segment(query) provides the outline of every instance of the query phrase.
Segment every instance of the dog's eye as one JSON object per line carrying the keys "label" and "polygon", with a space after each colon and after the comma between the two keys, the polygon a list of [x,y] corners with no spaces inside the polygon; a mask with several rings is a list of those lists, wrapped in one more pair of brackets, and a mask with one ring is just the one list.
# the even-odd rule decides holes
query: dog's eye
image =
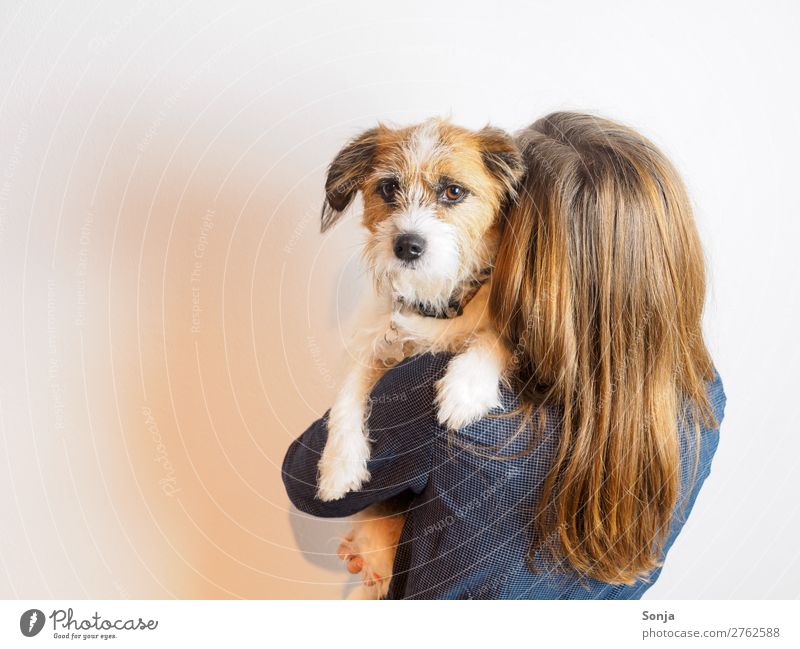
{"label": "dog's eye", "polygon": [[461,186],[454,184],[449,184],[444,190],[441,195],[442,200],[448,203],[459,203],[466,195],[466,190]]}
{"label": "dog's eye", "polygon": [[387,201],[392,201],[394,198],[396,193],[399,188],[399,184],[394,180],[384,180],[379,184],[378,189],[381,196]]}

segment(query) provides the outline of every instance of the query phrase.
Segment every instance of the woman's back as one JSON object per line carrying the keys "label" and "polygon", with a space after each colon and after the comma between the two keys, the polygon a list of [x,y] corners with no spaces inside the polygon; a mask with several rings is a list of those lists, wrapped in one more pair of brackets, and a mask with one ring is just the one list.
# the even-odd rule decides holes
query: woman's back
{"label": "woman's back", "polygon": [[[529,424],[519,430],[520,416],[489,417],[457,432],[447,432],[437,424],[433,402],[435,380],[440,378],[449,359],[446,355],[412,357],[388,373],[373,391],[369,429],[374,440],[370,482],[364,490],[328,504],[314,499],[316,466],[326,435],[324,418],[315,423],[291,446],[284,463],[284,479],[290,498],[299,509],[317,516],[346,516],[391,497],[406,494],[413,495],[395,560],[389,598],[468,598],[479,599],[638,598],[657,579],[660,568],[653,571],[648,580],[631,585],[608,584],[577,574],[566,561],[555,562],[546,543],[555,539],[537,539],[533,522],[543,482],[549,471],[559,438],[558,416],[550,416],[541,431]],[[702,483],[708,475],[718,440],[718,429],[701,429],[699,456],[695,455],[694,429],[681,432],[681,495],[662,554],[666,554],[687,518]],[[708,386],[708,398],[718,422],[722,420],[725,397],[718,375]],[[507,389],[503,394],[505,411],[512,412],[519,403]],[[528,560],[531,549],[535,550],[533,561]]]}

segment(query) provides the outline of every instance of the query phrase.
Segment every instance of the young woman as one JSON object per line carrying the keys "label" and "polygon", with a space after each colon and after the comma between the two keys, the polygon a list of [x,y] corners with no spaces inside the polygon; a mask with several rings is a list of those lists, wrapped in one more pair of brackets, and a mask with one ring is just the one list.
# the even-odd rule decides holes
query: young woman
{"label": "young woman", "polygon": [[[326,439],[325,418],[316,422],[289,448],[282,472],[289,498],[301,510],[317,516],[346,516],[401,494],[411,498],[394,565],[389,598],[638,598],[657,579],[665,556],[683,526],[709,470],[717,444],[726,396],[703,341],[701,319],[705,293],[703,256],[688,198],[676,171],[654,145],[630,129],[594,116],[556,112],[536,122],[517,137],[527,168],[519,199],[506,215],[492,283],[491,314],[512,357],[508,385],[503,387],[503,414],[494,414],[457,432],[448,433],[436,423],[433,388],[449,358],[427,355],[409,358],[389,372],[375,388],[369,426],[373,443],[369,483],[360,491],[328,504],[315,499],[316,466]],[[350,556],[350,570],[360,569],[359,557]]]}

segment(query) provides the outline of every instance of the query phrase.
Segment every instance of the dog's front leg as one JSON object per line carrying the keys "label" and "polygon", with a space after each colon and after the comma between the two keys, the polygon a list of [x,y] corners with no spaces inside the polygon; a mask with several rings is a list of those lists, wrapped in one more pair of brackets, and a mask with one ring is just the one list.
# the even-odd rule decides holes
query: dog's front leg
{"label": "dog's front leg", "polygon": [[367,462],[370,456],[370,446],[366,427],[367,401],[372,388],[384,370],[379,365],[373,358],[363,358],[356,362],[347,375],[344,383],[330,411],[328,421],[328,438],[319,463],[318,496],[320,500],[329,501],[340,499],[350,491],[357,491],[369,477]]}
{"label": "dog's front leg", "polygon": [[508,362],[508,355],[504,346],[492,330],[484,330],[476,334],[466,349],[453,357],[449,363],[444,376],[436,384],[438,412],[437,416],[440,423],[447,428],[456,430],[482,418],[492,409],[501,406],[500,384]]}

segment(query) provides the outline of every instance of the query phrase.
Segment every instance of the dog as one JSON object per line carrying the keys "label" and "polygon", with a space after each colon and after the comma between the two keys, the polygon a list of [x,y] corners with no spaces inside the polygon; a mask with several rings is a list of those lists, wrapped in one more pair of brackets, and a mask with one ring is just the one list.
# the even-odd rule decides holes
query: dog
{"label": "dog", "polygon": [[[328,438],[318,466],[318,498],[329,502],[359,489],[368,479],[369,439],[366,424],[370,391],[385,370],[410,355],[426,352],[455,353],[436,389],[437,418],[447,429],[458,429],[481,418],[500,403],[500,383],[509,359],[488,318],[487,306],[492,270],[498,244],[500,214],[513,199],[524,170],[522,158],[511,135],[490,126],[474,131],[434,118],[409,127],[395,128],[381,125],[366,131],[345,145],[328,168],[321,219],[321,232],[329,230],[341,217],[360,191],[364,205],[362,223],[367,233],[363,256],[374,280],[374,293],[360,310],[352,363],[328,416]],[[388,589],[395,547],[402,527],[402,515],[385,506],[365,510],[343,542],[344,556],[359,554],[364,562],[364,596],[381,598]]]}

